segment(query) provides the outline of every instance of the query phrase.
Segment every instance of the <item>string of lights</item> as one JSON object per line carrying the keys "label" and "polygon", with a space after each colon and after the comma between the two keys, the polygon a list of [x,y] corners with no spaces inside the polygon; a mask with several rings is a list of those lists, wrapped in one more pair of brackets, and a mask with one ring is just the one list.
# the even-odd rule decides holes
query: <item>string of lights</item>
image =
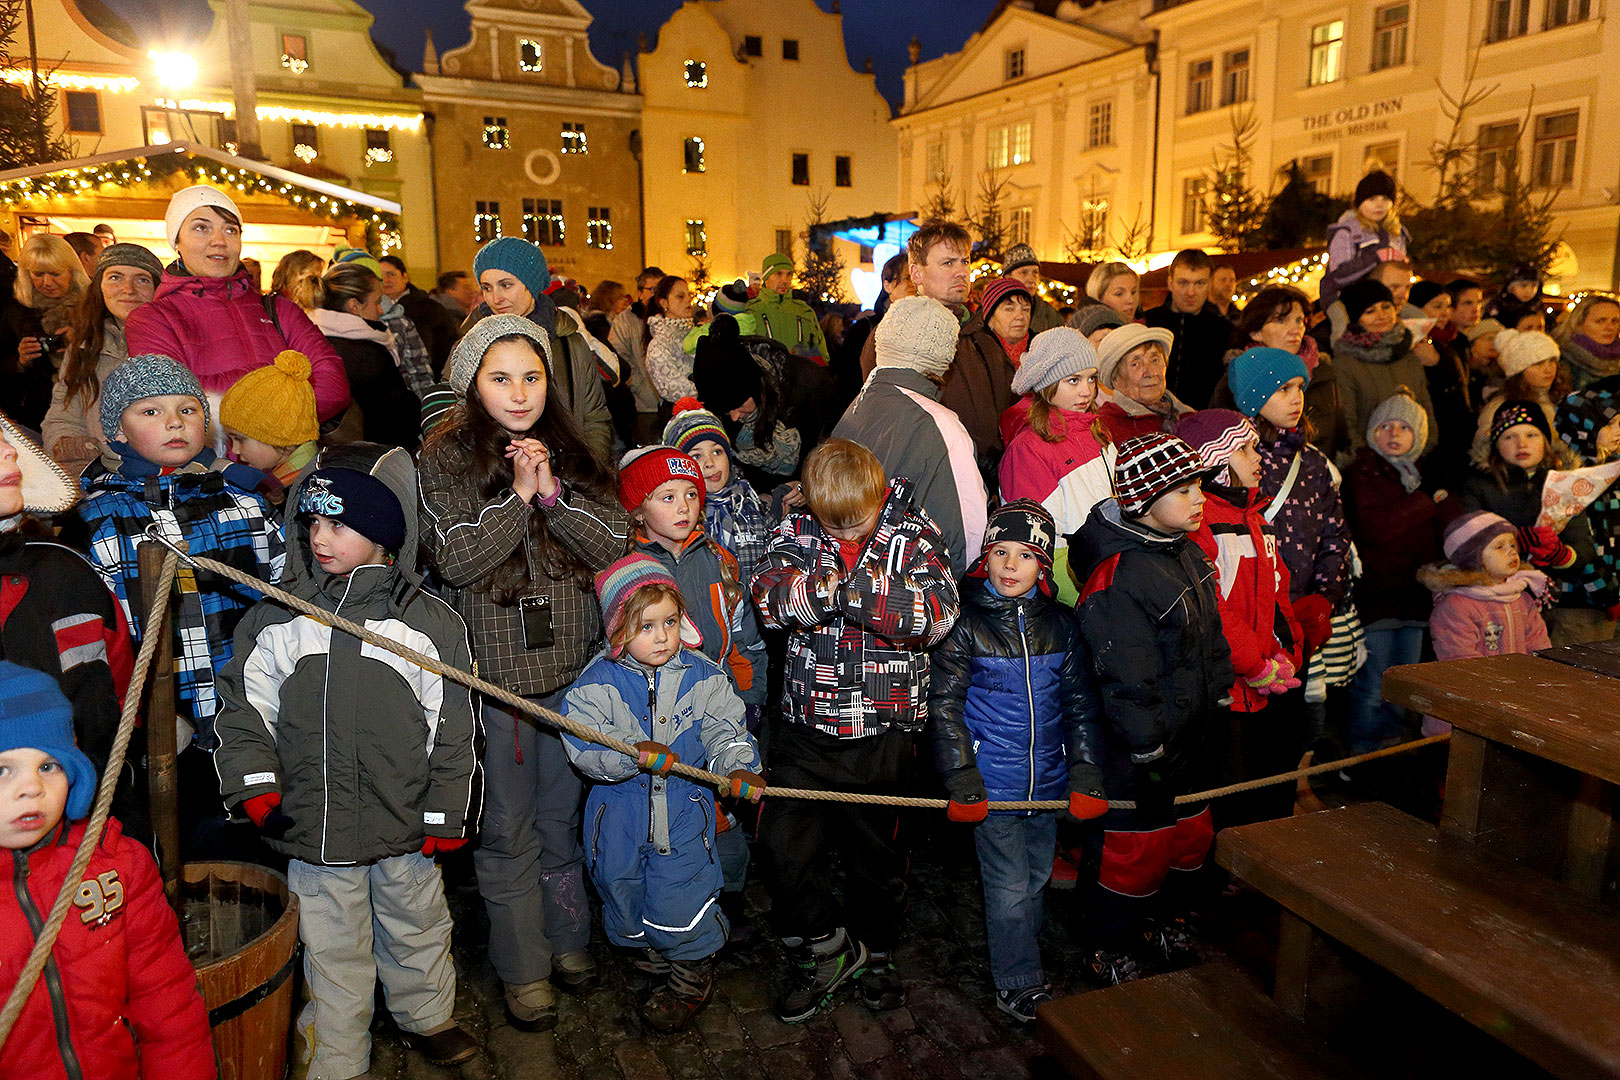
{"label": "string of lights", "polygon": [[[40,80],[49,88],[67,90],[94,90],[115,93],[127,93],[136,90],[140,84],[138,78],[131,76],[110,76],[58,71],[39,72]],[[34,75],[29,69],[13,67],[0,68],[0,82],[24,86],[32,85]]]}

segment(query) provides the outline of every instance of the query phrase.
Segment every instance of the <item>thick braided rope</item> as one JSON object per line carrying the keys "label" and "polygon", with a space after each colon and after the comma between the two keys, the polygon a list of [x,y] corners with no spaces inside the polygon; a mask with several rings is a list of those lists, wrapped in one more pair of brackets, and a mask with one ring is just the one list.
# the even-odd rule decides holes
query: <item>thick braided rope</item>
{"label": "thick braided rope", "polygon": [[93,852],[100,841],[134,727],[152,657],[162,636],[154,630],[168,626],[160,621],[169,601],[179,556],[171,549],[162,562],[154,604],[141,624],[147,631],[138,652],[107,767],[101,777],[91,819],[55,901],[0,1016],[0,1046],[4,1045],[46,965]]}
{"label": "thick braided rope", "polygon": [[[427,670],[442,675],[587,742],[621,752],[635,759],[639,753],[634,746],[591,729],[467,672],[460,671],[229,566],[207,558],[181,554],[182,560],[250,587],[304,615],[387,650]],[[1193,803],[1288,782],[1449,740],[1448,733],[1289,772],[1177,797],[1176,804]],[[778,797],[935,810],[947,809],[949,800],[769,786],[763,792]],[[677,761],[670,772],[721,790],[730,790],[729,778]],[[1011,811],[1067,809],[1067,800],[989,801],[987,809]],[[1135,801],[1111,800],[1110,809],[1135,809]]]}

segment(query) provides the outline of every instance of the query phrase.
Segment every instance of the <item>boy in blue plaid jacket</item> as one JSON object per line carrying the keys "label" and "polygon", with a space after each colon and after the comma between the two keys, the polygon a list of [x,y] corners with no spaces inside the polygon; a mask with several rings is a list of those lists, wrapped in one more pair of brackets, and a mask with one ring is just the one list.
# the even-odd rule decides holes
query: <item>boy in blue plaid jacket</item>
{"label": "boy in blue plaid jacket", "polygon": [[[143,610],[137,568],[137,549],[148,526],[155,524],[166,539],[186,542],[192,555],[214,559],[266,581],[279,581],[286,553],[282,532],[256,488],[263,477],[256,470],[219,459],[207,445],[209,406],[193,373],[166,356],[140,355],[123,362],[104,382],[99,412],[112,449],[84,475],[87,497],[78,511],[89,529],[91,562],[123,606],[135,640],[141,639]],[[177,707],[194,728],[196,748],[210,752],[218,746],[213,720],[218,707],[214,676],[231,658],[234,628],[246,610],[262,598],[259,592],[207,573],[195,573],[182,567],[178,577],[181,595],[176,616]]]}

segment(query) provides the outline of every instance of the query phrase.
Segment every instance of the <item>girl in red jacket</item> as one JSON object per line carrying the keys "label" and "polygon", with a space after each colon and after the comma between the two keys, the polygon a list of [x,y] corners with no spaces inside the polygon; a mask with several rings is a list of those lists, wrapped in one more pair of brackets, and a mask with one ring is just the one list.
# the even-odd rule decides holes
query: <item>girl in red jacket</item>
{"label": "girl in red jacket", "polygon": [[[1289,575],[1265,511],[1269,500],[1259,494],[1260,460],[1257,429],[1243,416],[1235,411],[1211,409],[1189,414],[1178,421],[1175,434],[1193,447],[1210,473],[1204,481],[1205,503],[1202,525],[1189,535],[1215,565],[1218,577],[1218,606],[1236,677],[1231,689],[1224,744],[1223,783],[1251,779],[1289,770],[1298,759],[1303,695],[1288,693],[1300,687],[1301,633],[1289,600]],[[1293,788],[1276,785],[1218,803],[1223,826],[1288,814],[1292,806]]]}
{"label": "girl in red jacket", "polygon": [[[0,1075],[45,1080],[213,1080],[216,1072],[207,1014],[150,852],[126,838],[115,820],[108,821],[44,970],[0,1052]],[[10,888],[0,888],[0,998],[9,995],[65,879],[85,830],[97,779],[89,759],[74,746],[70,705],[51,676],[0,660],[0,849],[8,853]]]}

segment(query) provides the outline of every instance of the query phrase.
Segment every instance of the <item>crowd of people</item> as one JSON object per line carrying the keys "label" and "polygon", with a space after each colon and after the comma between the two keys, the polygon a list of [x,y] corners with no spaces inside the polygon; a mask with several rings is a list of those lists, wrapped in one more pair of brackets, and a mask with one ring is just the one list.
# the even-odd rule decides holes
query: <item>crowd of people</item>
{"label": "crowd of people", "polygon": [[[905,1002],[906,833],[893,806],[769,797],[771,787],[946,796],[949,820],[971,829],[983,886],[990,980],[1005,1014],[1026,1023],[1052,994],[1038,944],[1046,888],[1080,888],[1093,945],[1085,977],[1104,986],[1187,963],[1214,829],[1292,812],[1292,783],[1208,804],[1175,797],[1289,770],[1322,743],[1362,752],[1440,728],[1382,702],[1379,680],[1391,665],[1612,638],[1620,606],[1620,497],[1597,470],[1620,450],[1620,299],[1594,292],[1553,322],[1533,266],[1494,282],[1415,278],[1388,175],[1370,173],[1331,234],[1320,297],[1273,285],[1237,302],[1233,272],[1195,248],[1175,255],[1163,304],[1143,310],[1133,269],[1102,263],[1074,307],[1043,298],[1036,252],[1019,244],[975,281],[972,237],[958,224],[926,221],[885,268],[877,308],[847,320],[797,294],[785,255],[707,298],[657,267],[591,291],[552,275],[541,247],[502,237],[424,292],[396,256],[288,254],[264,288],[242,253],[242,214],[222,190],[198,185],[175,193],[164,221],[174,261],[108,235],[26,239],[0,325],[0,835],[21,883],[0,901],[0,964],[15,973],[61,884],[110,750],[144,615],[136,551],[149,529],[636,749],[634,757],[555,729],[209,572],[183,573],[173,611],[183,855],[283,866],[299,904],[309,1002],[296,1022],[309,1077],[366,1076],[375,983],[408,1043],[438,1064],[467,1060],[479,1047],[453,1020],[452,920],[434,858],[469,845],[509,1019],[529,1031],[557,1023],[556,991],[585,992],[600,981],[593,923],[646,988],[638,1012],[652,1032],[680,1031],[711,998],[714,956],[748,925],[741,890],[757,868],[788,963],[775,1008],[783,1022],[808,1021],[846,989],[876,1012]],[[140,769],[127,766],[85,890],[0,1062],[62,1058],[69,1075],[212,1077],[206,1017],[153,868]],[[726,778],[718,791],[671,771],[682,761]]]}

